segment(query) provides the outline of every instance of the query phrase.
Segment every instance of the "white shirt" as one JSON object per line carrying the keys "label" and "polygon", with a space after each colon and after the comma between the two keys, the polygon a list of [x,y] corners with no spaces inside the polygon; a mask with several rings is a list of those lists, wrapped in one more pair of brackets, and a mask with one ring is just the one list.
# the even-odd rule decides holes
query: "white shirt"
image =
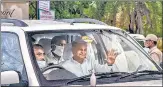
{"label": "white shirt", "polygon": [[63,61],[64,61],[63,57],[59,58],[59,59],[53,56],[52,52],[51,52],[47,54],[45,58],[47,64],[51,63],[56,64],[58,64],[62,62]]}
{"label": "white shirt", "polygon": [[114,64],[111,66],[106,65],[108,64],[101,65],[95,60],[90,58],[86,58],[81,65],[80,63],[79,63],[72,58],[68,59],[70,60],[65,61],[62,65],[65,69],[71,72],[77,76],[79,77],[91,74],[91,73],[94,68],[95,72],[111,72],[111,68],[113,71],[118,71],[116,67],[115,68]]}

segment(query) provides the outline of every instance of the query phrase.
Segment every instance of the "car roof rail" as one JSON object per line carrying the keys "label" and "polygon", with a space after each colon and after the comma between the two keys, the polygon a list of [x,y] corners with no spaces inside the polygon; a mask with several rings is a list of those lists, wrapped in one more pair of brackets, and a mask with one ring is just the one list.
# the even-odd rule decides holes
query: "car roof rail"
{"label": "car roof rail", "polygon": [[107,25],[107,24],[98,20],[89,18],[75,18],[71,19],[59,19],[56,21],[66,22],[71,24],[72,26],[73,24],[74,23],[82,23],[86,22],[91,23],[103,25]]}
{"label": "car roof rail", "polygon": [[1,18],[0,21],[1,19],[1,24],[2,26],[4,22],[5,25],[5,23],[9,23],[13,24],[13,26],[26,27],[28,26],[26,23],[20,20],[16,19],[7,19]]}

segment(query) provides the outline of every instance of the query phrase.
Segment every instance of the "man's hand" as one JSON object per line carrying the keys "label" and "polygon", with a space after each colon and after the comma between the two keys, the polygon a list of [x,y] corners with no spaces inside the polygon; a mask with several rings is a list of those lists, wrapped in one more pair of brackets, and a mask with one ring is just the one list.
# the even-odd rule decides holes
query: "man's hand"
{"label": "man's hand", "polygon": [[115,61],[117,55],[112,48],[111,50],[107,52],[107,60],[108,64],[113,64]]}

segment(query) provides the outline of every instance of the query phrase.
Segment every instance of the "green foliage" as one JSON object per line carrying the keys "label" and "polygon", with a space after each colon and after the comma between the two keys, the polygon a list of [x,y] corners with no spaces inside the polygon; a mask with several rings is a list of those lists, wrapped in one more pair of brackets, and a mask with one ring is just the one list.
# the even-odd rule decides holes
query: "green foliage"
{"label": "green foliage", "polygon": [[[81,1],[51,1],[51,5],[50,9],[55,11],[55,17],[56,19],[67,18],[93,18],[104,22],[108,24],[108,25],[112,25],[124,29],[128,30],[128,26],[130,22],[130,14],[134,11],[135,7],[136,7],[135,2],[131,1],[124,2],[120,1],[83,1],[79,0]],[[142,16],[142,20],[144,32],[144,35],[146,35],[150,33],[153,33],[159,36],[162,36],[162,2],[160,1],[146,1],[145,4],[147,8],[149,11],[149,15],[152,26],[151,28],[148,22],[147,24],[147,16]],[[29,13],[32,14],[35,12],[30,5],[30,8]]]}
{"label": "green foliage", "polygon": [[146,30],[145,36],[146,35],[150,33],[152,33],[156,34],[156,35],[161,37],[162,35],[162,5],[160,1],[148,1],[147,3],[146,1],[146,6],[147,6],[150,12],[150,16],[152,24],[152,28],[150,29],[149,27],[145,26],[144,26]]}
{"label": "green foliage", "polygon": [[36,16],[37,18],[36,13],[36,1],[32,1],[34,2],[30,2],[29,7],[29,15],[30,19],[37,19]]}

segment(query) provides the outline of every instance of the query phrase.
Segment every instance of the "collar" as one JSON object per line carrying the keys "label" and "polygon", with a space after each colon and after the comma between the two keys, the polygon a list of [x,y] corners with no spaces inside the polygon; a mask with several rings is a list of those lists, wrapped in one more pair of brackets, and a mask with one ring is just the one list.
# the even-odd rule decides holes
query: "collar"
{"label": "collar", "polygon": [[152,47],[149,51],[149,53],[153,51],[155,49],[157,49],[157,46]]}
{"label": "collar", "polygon": [[[79,64],[81,64],[72,58],[71,57],[71,61],[74,63]],[[82,64],[87,61],[87,58],[85,58]]]}

